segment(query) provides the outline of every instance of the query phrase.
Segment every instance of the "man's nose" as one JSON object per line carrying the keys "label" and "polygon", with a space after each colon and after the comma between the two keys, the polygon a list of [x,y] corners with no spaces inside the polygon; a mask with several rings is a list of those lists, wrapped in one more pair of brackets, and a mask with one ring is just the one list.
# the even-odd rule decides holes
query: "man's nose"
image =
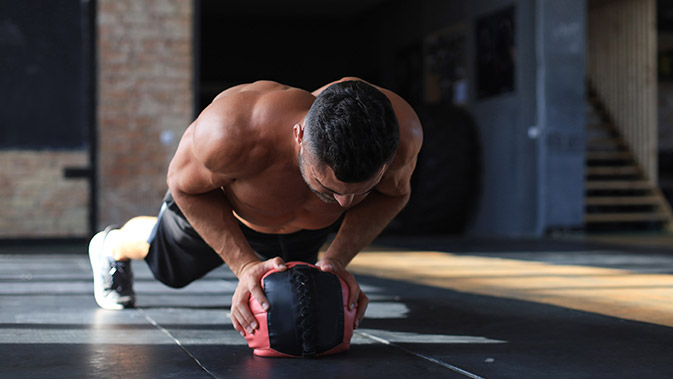
{"label": "man's nose", "polygon": [[345,195],[336,195],[335,193],[334,197],[341,207],[345,208],[351,205],[353,201],[355,195],[351,194]]}

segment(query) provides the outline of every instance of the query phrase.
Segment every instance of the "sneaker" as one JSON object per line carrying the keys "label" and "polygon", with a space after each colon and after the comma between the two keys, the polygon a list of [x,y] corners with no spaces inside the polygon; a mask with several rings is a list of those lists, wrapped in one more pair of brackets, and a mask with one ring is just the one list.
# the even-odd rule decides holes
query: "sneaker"
{"label": "sneaker", "polygon": [[93,272],[94,284],[94,293],[97,304],[103,309],[116,310],[134,307],[135,303],[135,295],[133,289],[133,275],[130,261],[116,261],[110,256],[105,255],[103,247],[107,236],[113,228],[109,227],[94,236],[90,242],[89,247],[89,256]]}

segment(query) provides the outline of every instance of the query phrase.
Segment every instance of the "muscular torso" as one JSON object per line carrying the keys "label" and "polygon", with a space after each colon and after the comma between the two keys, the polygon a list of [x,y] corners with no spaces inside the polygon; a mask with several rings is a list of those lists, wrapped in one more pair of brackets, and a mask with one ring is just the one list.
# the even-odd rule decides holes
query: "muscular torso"
{"label": "muscular torso", "polygon": [[[298,167],[297,157],[298,149],[293,134],[294,124],[301,123],[315,98],[311,93],[272,82],[256,82],[251,84],[234,87],[218,95],[213,102],[185,132],[169,170],[169,175],[177,175],[180,189],[183,193],[196,194],[217,191],[223,191],[235,217],[254,230],[265,233],[290,233],[305,229],[320,229],[332,224],[347,210],[334,203],[327,203],[319,199],[304,182]],[[401,144],[403,149],[405,134],[403,120],[400,120]],[[358,205],[367,195],[358,195],[350,207]]]}
{"label": "muscular torso", "polygon": [[297,167],[288,168],[281,164],[273,164],[258,175],[235,181],[223,189],[236,217],[247,226],[264,233],[291,233],[303,229],[317,229],[327,227],[336,221],[344,211],[338,204],[328,204],[316,197],[307,187],[301,176]]}

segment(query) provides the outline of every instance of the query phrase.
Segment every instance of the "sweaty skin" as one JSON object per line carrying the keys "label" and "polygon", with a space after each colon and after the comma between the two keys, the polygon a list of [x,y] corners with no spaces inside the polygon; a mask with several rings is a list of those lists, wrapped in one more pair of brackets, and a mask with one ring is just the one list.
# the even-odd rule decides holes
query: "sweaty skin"
{"label": "sweaty skin", "polygon": [[[285,270],[281,257],[261,261],[250,247],[237,224],[239,220],[249,227],[263,233],[285,234],[305,229],[319,229],[331,225],[345,212],[344,220],[334,240],[317,264],[322,270],[338,273],[348,284],[352,293],[348,300],[351,307],[357,306],[356,327],[364,316],[368,299],[346,267],[353,257],[371,242],[406,204],[410,194],[409,182],[422,142],[421,125],[414,111],[402,98],[387,90],[376,87],[391,100],[400,126],[400,143],[393,161],[372,178],[360,183],[340,182],[329,167],[321,164],[302,146],[305,116],[316,97],[327,85],[312,93],[269,81],[260,81],[230,88],[218,95],[213,101],[187,129],[169,166],[167,182],[176,202],[186,217],[203,238],[225,261],[240,281],[233,296],[230,316],[235,329],[243,335],[254,332],[258,325],[248,306],[247,298],[251,294],[263,307],[269,308],[259,283],[261,276],[270,268]],[[344,78],[339,81],[360,79]]]}

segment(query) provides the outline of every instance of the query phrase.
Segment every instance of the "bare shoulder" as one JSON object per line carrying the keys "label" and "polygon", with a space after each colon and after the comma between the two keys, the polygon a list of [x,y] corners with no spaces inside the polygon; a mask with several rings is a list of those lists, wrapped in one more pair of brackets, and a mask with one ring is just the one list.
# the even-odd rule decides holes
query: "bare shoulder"
{"label": "bare shoulder", "polygon": [[258,172],[266,166],[273,158],[274,150],[271,145],[276,138],[274,129],[279,124],[290,118],[295,107],[299,111],[308,101],[309,107],[313,97],[308,92],[270,81],[260,81],[233,87],[219,94],[213,101],[199,116],[193,126],[193,149],[195,157],[210,171],[229,175],[238,178]]}
{"label": "bare shoulder", "polygon": [[408,195],[411,190],[410,181],[417,162],[418,157],[423,141],[423,133],[421,123],[416,113],[410,105],[398,95],[393,92],[383,88],[379,88],[390,100],[394,108],[399,125],[400,135],[399,144],[395,156],[377,189],[381,192],[393,196],[401,196]]}
{"label": "bare shoulder", "polygon": [[421,123],[416,113],[413,109],[405,100],[395,93],[389,90],[382,88],[378,89],[387,96],[391,102],[395,111],[398,120],[400,132],[400,141],[396,155],[391,165],[391,169],[395,169],[409,164],[413,161],[414,165],[421,148],[423,139],[423,133]]}

